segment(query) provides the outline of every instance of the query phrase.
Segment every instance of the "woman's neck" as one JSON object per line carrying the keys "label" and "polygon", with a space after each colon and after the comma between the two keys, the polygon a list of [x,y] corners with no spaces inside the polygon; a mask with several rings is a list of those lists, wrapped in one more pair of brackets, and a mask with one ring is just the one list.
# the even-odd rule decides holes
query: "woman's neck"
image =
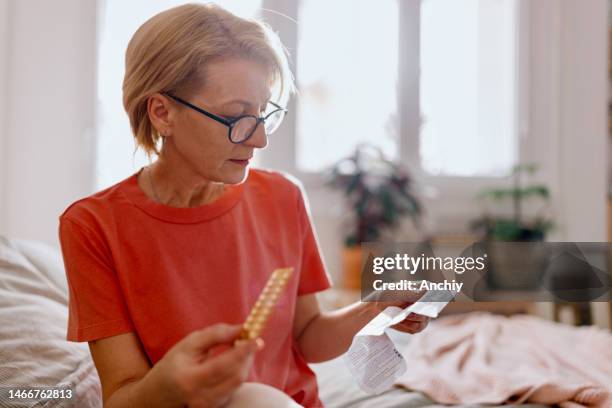
{"label": "woman's neck", "polygon": [[156,162],[146,167],[140,175],[139,179],[139,183],[144,192],[155,201],[168,206],[187,208],[188,207],[195,207],[211,203],[216,200],[223,194],[224,188],[224,183],[204,179],[188,169],[181,166],[172,166],[161,155]]}

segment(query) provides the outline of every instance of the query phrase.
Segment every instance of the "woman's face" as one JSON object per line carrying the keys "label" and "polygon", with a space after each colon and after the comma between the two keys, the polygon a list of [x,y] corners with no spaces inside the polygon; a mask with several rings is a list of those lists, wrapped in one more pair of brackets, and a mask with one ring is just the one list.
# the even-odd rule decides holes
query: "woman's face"
{"label": "woman's face", "polygon": [[[250,139],[240,144],[231,143],[228,138],[228,127],[167,97],[168,116],[167,118],[170,136],[166,138],[164,154],[167,161],[174,161],[173,165],[185,166],[195,175],[209,180],[231,184],[242,182],[247,174],[249,161],[253,156],[255,149],[263,148],[268,144],[263,124],[259,125]],[[262,64],[251,60],[239,58],[229,58],[209,63],[206,68],[206,85],[199,91],[193,92],[191,96],[175,95],[207,111],[228,119],[247,114],[259,117],[267,105],[270,95],[268,72]]]}

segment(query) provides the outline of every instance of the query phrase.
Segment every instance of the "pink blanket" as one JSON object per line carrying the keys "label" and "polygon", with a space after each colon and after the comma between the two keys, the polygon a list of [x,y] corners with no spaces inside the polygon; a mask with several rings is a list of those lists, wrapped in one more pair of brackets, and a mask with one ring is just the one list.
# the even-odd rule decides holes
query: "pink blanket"
{"label": "pink blanket", "polygon": [[612,335],[606,331],[593,327],[572,327],[529,316],[517,316],[509,318],[482,313],[472,313],[441,318],[433,322],[427,330],[415,336],[409,348],[401,350],[407,361],[409,368],[408,372],[398,381],[398,385],[423,392],[438,403],[451,404],[477,404],[526,403],[557,404],[564,408],[587,407],[612,408]]}

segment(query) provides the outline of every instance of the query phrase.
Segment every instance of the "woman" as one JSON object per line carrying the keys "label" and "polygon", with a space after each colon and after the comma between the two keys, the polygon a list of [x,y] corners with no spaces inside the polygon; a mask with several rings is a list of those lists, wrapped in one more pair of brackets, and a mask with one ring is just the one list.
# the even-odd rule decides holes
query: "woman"
{"label": "woman", "polygon": [[[315,376],[306,363],[332,359],[346,351],[355,333],[382,309],[377,303],[360,303],[332,313],[321,313],[314,293],[330,287],[300,187],[277,172],[248,169],[255,150],[267,146],[267,135],[277,127],[284,114],[283,105],[293,87],[286,57],[277,37],[261,23],[239,18],[215,5],[188,4],[162,12],[146,22],[136,32],[127,47],[123,102],[138,146],[158,157],[155,162],[115,185],[72,204],[60,217],[60,237],[70,289],[70,309],[67,339],[73,341],[87,341],[101,381],[105,406],[190,407],[245,406],[320,406]],[[295,270],[260,339],[235,343],[240,327],[273,269],[291,266]],[[398,328],[410,332],[421,331],[428,321],[413,315]]]}

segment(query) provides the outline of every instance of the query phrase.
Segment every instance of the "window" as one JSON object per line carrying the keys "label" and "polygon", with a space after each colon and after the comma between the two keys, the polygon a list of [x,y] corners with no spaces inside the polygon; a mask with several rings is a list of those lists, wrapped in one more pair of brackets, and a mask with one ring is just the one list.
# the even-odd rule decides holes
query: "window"
{"label": "window", "polygon": [[380,147],[389,157],[398,158],[397,88],[398,66],[398,5],[396,1],[381,1],[374,3],[368,0],[305,0],[300,3],[298,31],[297,77],[300,91],[297,102],[297,136],[296,150],[298,171],[318,172],[333,164],[337,160],[350,154],[359,143],[371,143]]}
{"label": "window", "polygon": [[517,144],[515,120],[516,60],[516,2],[512,0],[422,0],[420,16],[420,106],[423,123],[420,134],[420,162],[426,172],[433,175],[468,176],[493,176],[507,174],[517,160]]}
{"label": "window", "polygon": [[[288,131],[285,136],[295,138],[295,154],[271,160],[304,176],[319,172],[354,150],[362,142],[376,143],[390,158],[403,160],[425,177],[504,177],[518,160],[517,114],[518,64],[518,0],[423,0],[419,2],[342,0],[332,2],[321,0],[298,0],[296,35],[286,35],[283,40],[298,38],[289,48],[297,50],[296,73],[299,88],[294,132]],[[414,118],[412,126],[402,128],[402,116]],[[417,83],[412,89],[401,85],[407,83]],[[416,30],[401,28],[407,25],[415,26]],[[417,38],[406,38],[406,32]],[[405,103],[415,96],[415,102]]]}

